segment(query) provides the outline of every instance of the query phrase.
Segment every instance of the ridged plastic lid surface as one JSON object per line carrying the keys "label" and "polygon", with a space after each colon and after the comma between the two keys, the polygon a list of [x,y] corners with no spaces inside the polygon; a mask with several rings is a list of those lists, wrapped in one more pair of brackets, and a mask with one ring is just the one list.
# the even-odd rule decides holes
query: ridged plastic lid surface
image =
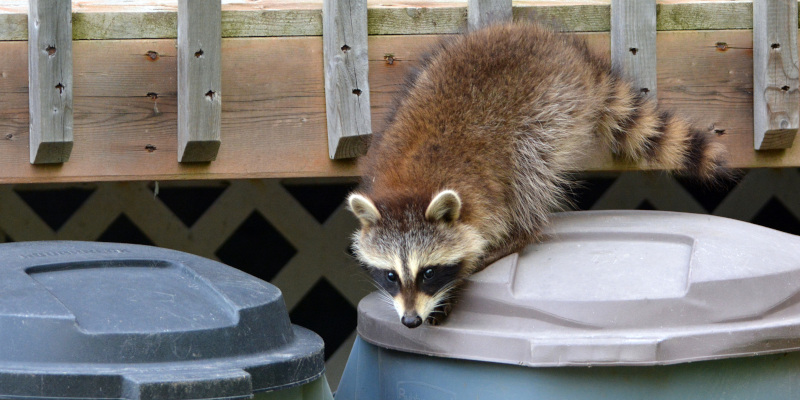
{"label": "ridged plastic lid surface", "polygon": [[312,381],[323,373],[323,342],[314,332],[290,324],[281,292],[273,286],[228,266],[190,254],[152,247],[105,243],[69,242],[24,242],[0,245],[0,397],[4,398],[175,399],[250,398],[254,392],[280,389]]}
{"label": "ridged plastic lid surface", "polygon": [[369,342],[384,347],[423,354],[533,366],[632,365],[652,365],[800,350],[800,237],[742,222],[714,216],[663,212],[611,211],[561,213],[554,218],[545,242],[527,247],[523,252],[506,257],[471,278],[449,318],[441,325],[409,329],[401,324],[395,312],[373,292],[359,303],[358,333]]}

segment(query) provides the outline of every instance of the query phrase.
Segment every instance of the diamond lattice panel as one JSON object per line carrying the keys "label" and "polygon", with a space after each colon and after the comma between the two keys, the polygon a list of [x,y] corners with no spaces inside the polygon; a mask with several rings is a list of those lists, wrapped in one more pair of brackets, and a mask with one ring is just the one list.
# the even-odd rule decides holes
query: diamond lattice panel
{"label": "diamond lattice panel", "polygon": [[253,212],[222,245],[215,253],[221,261],[266,281],[271,281],[280,271],[283,267],[297,252],[295,248],[257,211]]}
{"label": "diamond lattice panel", "polygon": [[[326,341],[327,373],[333,387],[337,384],[354,337],[355,305],[372,287],[349,255],[349,237],[357,224],[342,204],[345,195],[353,186],[353,182],[252,180],[227,182],[162,182],[158,184],[141,182],[57,185],[30,185],[0,186],[0,241],[53,240],[112,240],[145,243],[185,251],[232,264],[267,278],[283,291],[287,307],[296,321],[318,331]],[[758,223],[793,233],[800,233],[800,172],[796,169],[750,170],[737,184],[722,188],[710,189],[660,173],[591,174],[583,177],[583,183],[574,188],[576,209],[629,209],[642,208],[712,214]]]}
{"label": "diamond lattice panel", "polygon": [[[27,191],[21,187],[16,192],[51,229],[58,231],[67,220],[86,200],[93,192],[92,188],[82,187],[70,187],[62,189],[38,190],[28,188]],[[57,202],[53,201],[53,198],[59,198]]]}

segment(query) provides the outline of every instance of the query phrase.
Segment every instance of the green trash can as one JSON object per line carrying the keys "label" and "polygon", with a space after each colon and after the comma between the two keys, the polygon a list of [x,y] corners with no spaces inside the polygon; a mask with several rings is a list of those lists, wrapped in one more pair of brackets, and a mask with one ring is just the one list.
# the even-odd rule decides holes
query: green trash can
{"label": "green trash can", "polygon": [[800,399],[800,237],[738,221],[712,216],[663,212],[611,211],[557,214],[544,242],[502,259],[471,277],[451,315],[442,325],[408,329],[400,323],[397,313],[375,292],[359,303],[357,340],[337,390],[337,400],[406,399],[488,400],[493,399],[556,399],[560,400],[675,399]]}
{"label": "green trash can", "polygon": [[315,333],[290,323],[281,292],[275,287],[242,272],[214,261],[181,252],[151,247],[108,243],[70,242],[23,242],[0,245],[0,399],[246,399],[331,400],[332,395],[324,376],[323,341]]}

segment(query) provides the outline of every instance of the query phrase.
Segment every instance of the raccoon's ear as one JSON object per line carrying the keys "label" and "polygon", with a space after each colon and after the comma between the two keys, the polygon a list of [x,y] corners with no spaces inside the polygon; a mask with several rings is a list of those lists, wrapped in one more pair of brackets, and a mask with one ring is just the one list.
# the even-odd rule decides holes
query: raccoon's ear
{"label": "raccoon's ear", "polygon": [[431,221],[436,221],[451,222],[456,221],[459,217],[462,203],[459,196],[454,190],[444,190],[436,195],[429,205],[425,213],[426,218]]}
{"label": "raccoon's ear", "polygon": [[377,208],[371,200],[360,194],[354,193],[349,196],[348,201],[349,208],[359,220],[364,227],[375,224],[381,217]]}

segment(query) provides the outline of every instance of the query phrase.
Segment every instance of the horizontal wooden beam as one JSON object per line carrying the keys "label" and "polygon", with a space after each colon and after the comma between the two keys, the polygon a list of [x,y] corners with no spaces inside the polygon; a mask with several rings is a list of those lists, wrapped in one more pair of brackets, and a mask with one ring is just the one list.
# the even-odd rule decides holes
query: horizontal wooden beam
{"label": "horizontal wooden beam", "polygon": [[[73,8],[73,40],[173,38],[177,37],[177,2],[140,1],[133,4],[119,0],[75,1]],[[322,0],[257,0],[244,2],[226,2],[222,6],[222,37],[318,36],[322,35]],[[370,35],[420,34],[443,34],[463,32],[467,17],[467,0],[368,0],[368,31]],[[658,0],[657,29],[661,31],[676,30],[719,30],[752,29],[752,2],[742,1],[683,0]],[[562,29],[579,32],[593,32],[610,31],[610,0],[556,0],[550,1],[514,0],[514,14],[518,19],[533,16],[540,19],[555,21]],[[0,10],[0,40],[27,40],[27,0],[3,0]]]}
{"label": "horizontal wooden beam", "polygon": [[[0,113],[0,183],[72,181],[198,179],[354,176],[357,172],[354,162],[329,160],[325,124],[325,102],[322,61],[322,38],[264,38],[222,39],[222,84],[227,95],[222,107],[221,128],[225,141],[215,162],[207,165],[184,165],[175,161],[177,125],[176,40],[74,41],[74,130],[75,144],[70,162],[60,166],[33,166],[28,163],[28,119],[27,44],[23,42],[0,42]],[[800,145],[787,150],[756,152],[753,148],[753,122],[752,31],[686,31],[660,33],[657,38],[658,59],[670,61],[658,63],[659,104],[694,119],[699,127],[715,129],[730,150],[733,167],[777,167],[800,166]],[[438,40],[438,36],[381,36],[369,38],[369,70],[373,131],[383,130],[383,121],[405,75],[428,46]],[[613,159],[608,152],[599,148],[578,166],[585,170],[623,170],[635,167]],[[610,45],[608,33],[581,34],[595,50],[608,54]]]}

